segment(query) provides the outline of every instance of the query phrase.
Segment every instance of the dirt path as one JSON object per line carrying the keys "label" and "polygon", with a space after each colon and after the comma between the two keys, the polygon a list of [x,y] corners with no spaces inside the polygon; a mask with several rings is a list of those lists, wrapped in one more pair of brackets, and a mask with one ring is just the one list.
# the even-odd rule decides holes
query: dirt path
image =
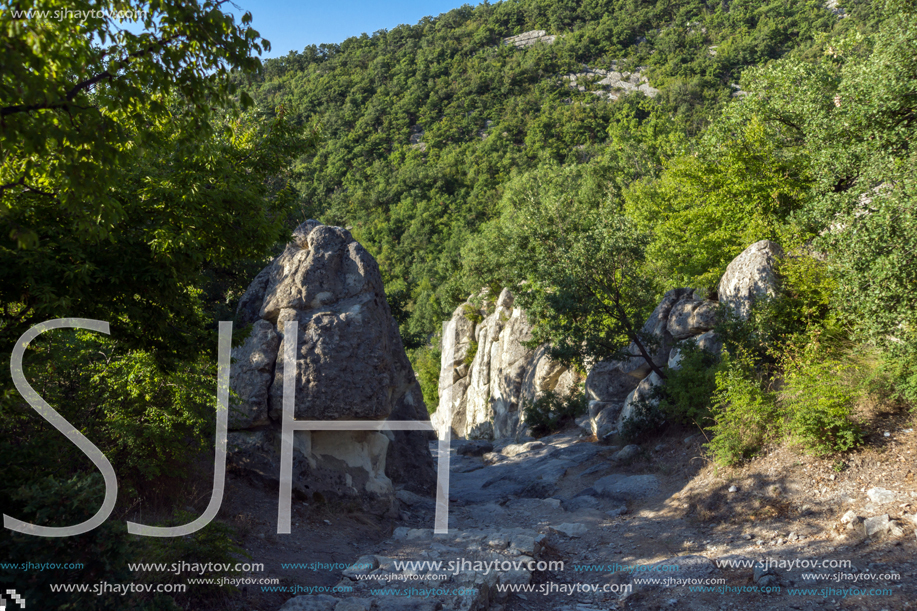
{"label": "dirt path", "polygon": [[[294,533],[286,538],[274,534],[277,499],[252,488],[249,510],[251,524],[245,540],[252,557],[290,585],[350,588],[351,592],[296,596],[248,591],[239,608],[259,611],[425,609],[490,609],[496,611],[647,609],[862,609],[870,611],[908,609],[917,606],[914,516],[917,492],[906,458],[917,450],[917,436],[889,421],[893,434],[877,440],[840,472],[831,461],[800,460],[795,453],[779,449],[741,470],[720,471],[703,459],[701,436],[675,431],[642,447],[627,450],[590,443],[577,429],[522,445],[500,446],[482,456],[451,455],[450,534],[433,536],[433,502],[404,495],[401,520],[387,520],[294,502]],[[359,560],[368,568],[345,575],[342,570],[280,570],[281,562],[318,562],[339,566]],[[713,589],[704,593],[686,586],[647,585],[639,579],[684,580]],[[442,567],[395,567],[393,561],[442,562]],[[544,562],[530,571],[511,567],[512,561]],[[478,566],[453,572],[449,562],[479,562]],[[240,496],[228,511],[246,515]],[[496,562],[509,569],[482,570],[480,563]],[[849,527],[839,521],[848,510],[857,516]],[[751,565],[762,560],[772,565],[766,571]],[[812,569],[812,562],[829,562],[834,566]],[[733,568],[722,566],[726,560],[746,565]]]}

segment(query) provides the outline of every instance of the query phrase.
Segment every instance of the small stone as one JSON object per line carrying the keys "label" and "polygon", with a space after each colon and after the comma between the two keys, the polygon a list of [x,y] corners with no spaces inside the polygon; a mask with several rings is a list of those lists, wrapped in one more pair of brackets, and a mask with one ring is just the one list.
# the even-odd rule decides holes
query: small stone
{"label": "small stone", "polygon": [[881,505],[894,502],[896,499],[896,493],[890,490],[877,487],[867,490],[867,497],[874,503]]}
{"label": "small stone", "polygon": [[611,460],[616,461],[620,461],[629,460],[635,457],[639,454],[640,450],[639,446],[631,444],[626,446],[611,457]]}
{"label": "small stone", "polygon": [[488,546],[495,549],[502,550],[508,548],[509,542],[506,536],[501,534],[496,534],[488,538],[486,542]]}
{"label": "small stone", "polygon": [[766,576],[773,576],[774,572],[772,568],[768,566],[763,563],[758,563],[754,566],[753,573],[753,581],[756,583],[761,583],[761,580]]}
{"label": "small stone", "polygon": [[578,538],[587,533],[589,529],[584,524],[578,523],[565,523],[555,526],[550,526],[550,529],[563,534],[571,538]]}
{"label": "small stone", "polygon": [[664,443],[661,443],[656,446],[655,445],[654,451],[659,452],[660,452],[668,448],[668,445]]}
{"label": "small stone", "polygon": [[684,444],[687,445],[693,442],[693,440],[698,436],[696,435],[693,435],[686,437],[683,441]]}
{"label": "small stone", "polygon": [[882,515],[868,518],[864,521],[864,524],[867,536],[879,535],[888,531],[890,524],[889,517],[886,513]]}
{"label": "small stone", "polygon": [[734,485],[733,486],[729,486],[731,487],[727,490],[731,493],[734,493],[738,491],[738,488]]}
{"label": "small stone", "polygon": [[852,510],[849,510],[841,517],[840,522],[843,524],[848,524],[860,520],[856,513]]}

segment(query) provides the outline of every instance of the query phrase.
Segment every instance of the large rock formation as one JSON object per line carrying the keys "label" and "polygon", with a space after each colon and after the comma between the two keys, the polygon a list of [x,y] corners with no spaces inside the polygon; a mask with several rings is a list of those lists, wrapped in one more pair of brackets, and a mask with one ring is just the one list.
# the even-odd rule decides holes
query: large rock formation
{"label": "large rock formation", "polygon": [[[254,323],[245,344],[233,350],[231,387],[236,395],[230,417],[230,464],[273,481],[279,480],[279,452],[284,370],[295,366],[294,418],[302,420],[428,420],[428,413],[387,303],[378,266],[366,250],[346,230],[309,221],[299,227],[284,252],[259,273],[239,303],[238,317],[242,323]],[[294,436],[294,491],[318,499],[357,499],[367,508],[383,512],[392,506],[393,482],[416,492],[433,493],[435,474],[425,432],[295,431]],[[298,322],[296,363],[284,363],[284,344],[294,339],[285,332],[288,321]]]}
{"label": "large rock formation", "polygon": [[[552,391],[562,394],[570,393],[579,381],[576,373],[551,359],[546,346],[530,349],[523,344],[531,339],[531,328],[523,311],[513,306],[513,296],[505,288],[493,304],[493,311],[483,311],[469,302],[459,306],[443,327],[442,359],[439,387],[440,405],[431,419],[441,436],[448,428],[453,436],[475,439],[495,439],[520,436],[524,433],[523,416],[520,409],[523,401],[532,401],[545,392]],[[451,362],[446,348],[450,343],[454,346]],[[451,407],[445,404],[450,395],[452,400]],[[451,415],[447,423],[445,415],[448,411]]]}
{"label": "large rock formation", "polygon": [[[713,331],[717,310],[721,305],[728,308],[740,318],[746,319],[755,300],[776,293],[778,284],[775,268],[776,261],[784,255],[779,245],[766,240],[751,245],[729,264],[718,286],[718,302],[707,299],[691,289],[674,289],[666,293],[643,326],[643,331],[655,337],[659,347],[651,353],[653,363],[660,368],[678,369],[681,360],[680,347],[687,341],[694,342],[702,349],[719,354],[722,344]],[[590,413],[593,432],[600,438],[619,430],[639,402],[655,403],[653,390],[664,382],[650,367],[642,357],[631,357],[622,362],[606,361],[596,363],[590,370],[585,386],[590,403]],[[631,354],[637,354],[636,345],[632,344],[628,348]]]}

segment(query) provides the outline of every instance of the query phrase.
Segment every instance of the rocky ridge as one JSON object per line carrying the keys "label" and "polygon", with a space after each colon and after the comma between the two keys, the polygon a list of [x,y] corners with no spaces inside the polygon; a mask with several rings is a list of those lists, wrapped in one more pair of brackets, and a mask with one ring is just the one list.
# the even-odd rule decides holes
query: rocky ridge
{"label": "rocky ridge", "polygon": [[[718,308],[727,308],[738,318],[747,318],[753,301],[776,293],[779,281],[774,267],[784,253],[778,244],[764,239],[748,247],[729,264],[717,287],[716,299],[709,299],[702,293],[686,288],[673,289],[667,292],[644,324],[642,330],[656,339],[657,345],[651,357],[656,368],[678,369],[685,342],[692,342],[702,349],[718,353],[722,347],[713,330]],[[664,382],[642,357],[631,357],[621,362],[607,361],[597,363],[591,368],[585,384],[589,405],[589,417],[592,433],[601,439],[619,431],[640,402],[654,403],[653,390]],[[627,351],[637,355],[637,347],[632,343]]]}

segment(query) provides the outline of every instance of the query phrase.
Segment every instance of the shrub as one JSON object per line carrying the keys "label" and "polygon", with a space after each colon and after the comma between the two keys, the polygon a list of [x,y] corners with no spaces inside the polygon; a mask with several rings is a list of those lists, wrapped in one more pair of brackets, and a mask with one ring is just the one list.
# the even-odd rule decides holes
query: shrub
{"label": "shrub", "polygon": [[436,410],[439,400],[438,390],[441,362],[441,352],[438,347],[438,338],[434,336],[434,344],[428,344],[409,353],[411,363],[418,380],[428,412],[432,413]]}
{"label": "shrub", "polygon": [[[214,565],[232,566],[243,558],[251,559],[250,555],[234,541],[235,530],[224,523],[214,520],[201,529],[187,536],[162,538],[154,537],[137,537],[138,554],[148,562],[168,565],[204,563],[210,562]],[[174,597],[186,608],[200,608],[205,601],[223,598],[231,591],[236,589],[233,585],[200,585]],[[188,511],[178,511],[161,526],[175,526],[189,523],[199,516]],[[231,571],[214,570],[207,573],[207,577],[218,578],[236,575]],[[155,581],[162,581],[162,574],[147,574],[148,578]]]}
{"label": "shrub", "polygon": [[711,428],[713,437],[707,446],[711,451],[716,462],[725,465],[735,464],[753,456],[771,436],[779,433],[778,411],[773,394],[764,389],[761,378],[755,371],[752,359],[747,353],[739,353],[736,357],[725,351],[721,367],[715,375],[715,390],[713,394],[712,413],[714,424]]}
{"label": "shrub", "polygon": [[861,444],[864,439],[860,427],[851,417],[854,404],[863,391],[855,381],[857,368],[842,356],[834,356],[819,342],[813,341],[800,351],[788,350],[784,360],[785,387],[781,393],[781,403],[785,411],[787,431],[790,437],[815,454],[823,455],[847,451]]}
{"label": "shrub", "polygon": [[581,391],[573,392],[564,398],[548,390],[534,401],[523,401],[522,408],[525,423],[529,426],[534,436],[539,437],[547,435],[560,430],[577,417],[586,413],[588,406],[585,394]]}
{"label": "shrub", "polygon": [[[31,571],[27,572],[6,570],[0,573],[0,584],[15,589],[24,597],[31,609],[109,611],[129,608],[144,611],[175,611],[179,609],[169,596],[142,599],[137,594],[100,596],[93,592],[51,592],[50,583],[80,583],[97,584],[102,581],[113,583],[129,583],[133,578],[126,565],[134,546],[122,520],[110,519],[88,533],[70,537],[38,537],[5,530],[0,534],[0,556],[9,563],[46,562],[81,564],[81,569]],[[80,475],[68,480],[45,478],[17,488],[0,491],[5,512],[25,522],[47,526],[61,526],[78,524],[92,517],[101,505],[104,494],[104,483],[98,473],[87,476]]]}
{"label": "shrub", "polygon": [[681,358],[678,369],[668,369],[665,383],[660,393],[659,410],[672,422],[687,424],[692,423],[702,426],[709,424],[711,420],[710,401],[716,386],[715,376],[720,362],[720,357],[697,346],[696,341],[689,340],[679,344],[678,348]]}
{"label": "shrub", "polygon": [[665,413],[656,405],[649,400],[641,400],[635,402],[630,416],[623,422],[619,434],[625,442],[634,443],[642,441],[659,432],[660,428],[665,424]]}
{"label": "shrub", "polygon": [[463,360],[463,364],[470,367],[476,355],[478,348],[478,342],[474,340],[470,340],[468,350]]}

